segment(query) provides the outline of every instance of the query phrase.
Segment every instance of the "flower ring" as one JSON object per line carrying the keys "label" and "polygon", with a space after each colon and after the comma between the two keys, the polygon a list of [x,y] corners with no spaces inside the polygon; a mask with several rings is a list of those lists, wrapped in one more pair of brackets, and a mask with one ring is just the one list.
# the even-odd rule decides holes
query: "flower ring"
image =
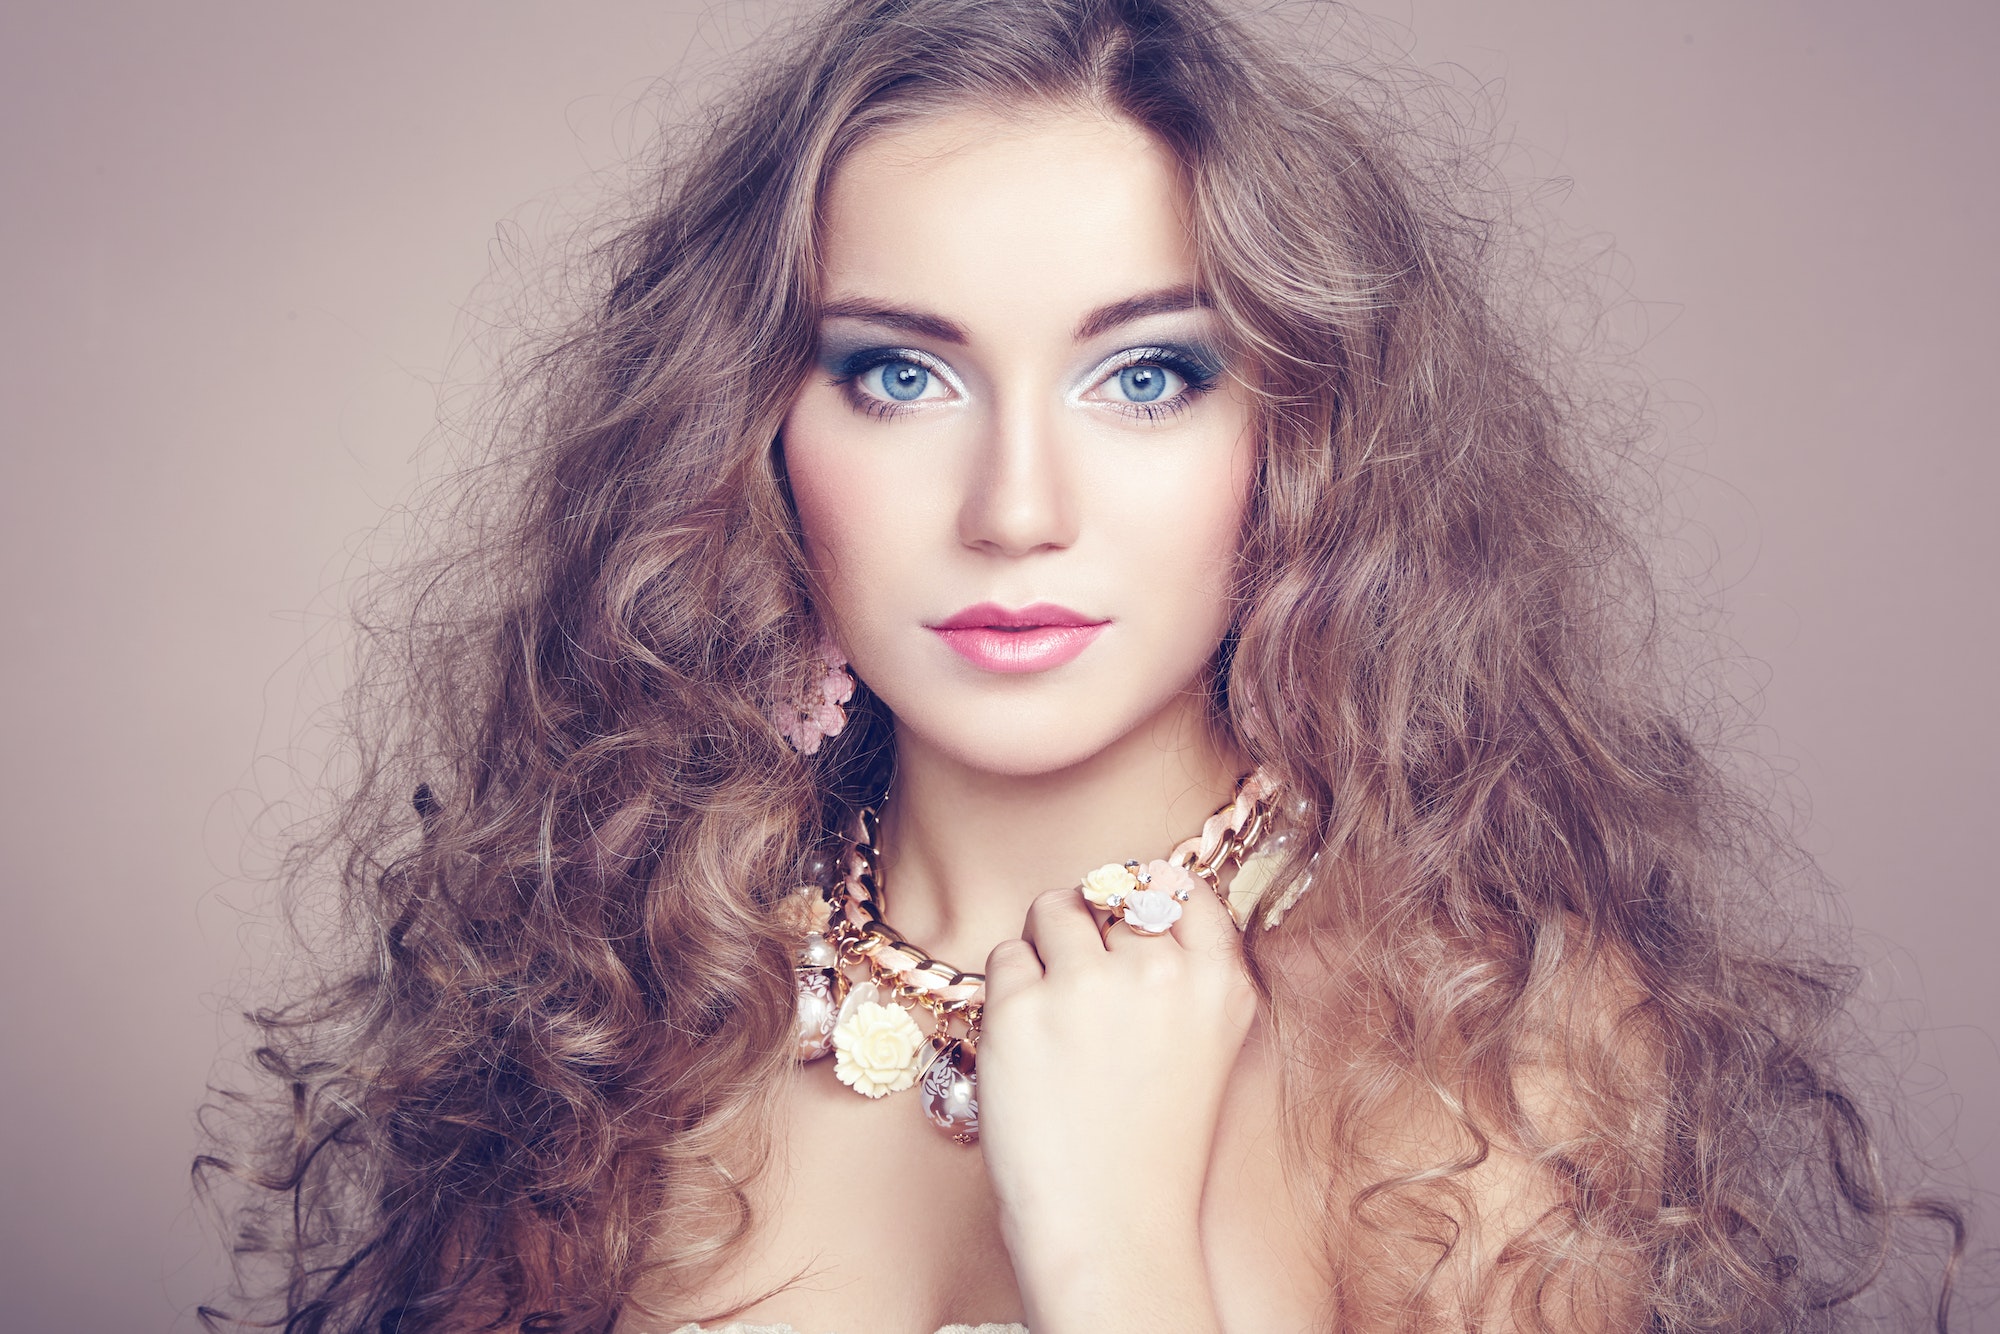
{"label": "flower ring", "polygon": [[1130,866],[1113,862],[1099,867],[1083,877],[1082,890],[1085,899],[1094,907],[1114,912],[1122,907],[1125,896],[1140,888],[1140,882],[1134,873],[1135,863]]}
{"label": "flower ring", "polygon": [[1183,914],[1183,905],[1165,890],[1148,888],[1135,891],[1126,896],[1119,919],[1135,933],[1146,936],[1157,936],[1167,933]]}
{"label": "flower ring", "polygon": [[1112,922],[1123,922],[1137,934],[1153,937],[1166,933],[1183,914],[1183,906],[1193,891],[1195,881],[1184,865],[1159,858],[1149,862],[1107,863],[1084,876],[1081,889],[1087,903],[1112,914]]}

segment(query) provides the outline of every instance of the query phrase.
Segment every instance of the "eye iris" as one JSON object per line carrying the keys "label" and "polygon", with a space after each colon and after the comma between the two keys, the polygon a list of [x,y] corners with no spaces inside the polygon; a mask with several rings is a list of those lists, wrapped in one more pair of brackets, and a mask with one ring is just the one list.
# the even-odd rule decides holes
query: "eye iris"
{"label": "eye iris", "polygon": [[927,387],[931,375],[925,368],[907,361],[888,362],[882,367],[881,380],[884,390],[888,396],[899,401],[910,401],[919,397]]}
{"label": "eye iris", "polygon": [[1129,400],[1137,402],[1150,402],[1160,397],[1166,386],[1166,374],[1161,367],[1144,364],[1126,367],[1119,372],[1120,388]]}

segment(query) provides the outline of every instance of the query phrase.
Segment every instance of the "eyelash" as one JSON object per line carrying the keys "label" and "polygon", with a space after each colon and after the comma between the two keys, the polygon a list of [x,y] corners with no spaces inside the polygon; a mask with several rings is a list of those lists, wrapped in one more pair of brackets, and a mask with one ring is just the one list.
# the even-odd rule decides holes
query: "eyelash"
{"label": "eyelash", "polygon": [[1169,347],[1154,346],[1133,349],[1107,368],[1096,383],[1101,385],[1127,369],[1142,365],[1159,365],[1181,378],[1184,387],[1170,400],[1141,403],[1129,402],[1113,402],[1112,406],[1127,416],[1148,421],[1170,418],[1190,408],[1196,400],[1214,388],[1220,373],[1207,361]]}
{"label": "eyelash", "polygon": [[876,398],[861,392],[857,384],[864,375],[885,365],[904,362],[918,366],[947,383],[951,383],[933,359],[912,349],[896,348],[875,348],[858,351],[843,359],[834,375],[833,384],[844,391],[853,407],[872,416],[887,418],[899,415],[911,405]]}
{"label": "eyelash", "polygon": [[[1166,403],[1111,402],[1111,406],[1126,416],[1147,421],[1164,420],[1188,409],[1197,398],[1213,389],[1221,374],[1206,361],[1172,348],[1155,346],[1133,349],[1105,369],[1093,386],[1102,385],[1126,369],[1141,365],[1158,365],[1180,377],[1184,387]],[[951,380],[935,360],[913,349],[886,347],[861,350],[844,359],[834,374],[832,385],[843,390],[855,409],[880,418],[899,416],[912,404],[891,402],[861,392],[857,386],[862,377],[883,366],[899,362],[911,363],[949,384]]]}

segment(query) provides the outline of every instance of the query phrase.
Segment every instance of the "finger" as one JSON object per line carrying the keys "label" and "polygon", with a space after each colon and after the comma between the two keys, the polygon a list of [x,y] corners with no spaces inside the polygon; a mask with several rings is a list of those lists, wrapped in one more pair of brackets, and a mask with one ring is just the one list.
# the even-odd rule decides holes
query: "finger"
{"label": "finger", "polygon": [[1035,898],[1028,911],[1021,936],[1034,947],[1046,969],[1053,969],[1103,954],[1105,947],[1088,906],[1077,888],[1044,891]]}
{"label": "finger", "polygon": [[1041,979],[1044,974],[1043,965],[1034,947],[1027,940],[1017,938],[1001,941],[989,954],[985,968],[987,1003],[1022,990]]}
{"label": "finger", "polygon": [[1117,956],[1127,953],[1166,950],[1181,952],[1182,948],[1173,930],[1155,934],[1142,933],[1123,920],[1114,920],[1108,923],[1103,935],[1104,947]]}
{"label": "finger", "polygon": [[1172,927],[1173,934],[1188,951],[1204,958],[1240,959],[1242,943],[1241,936],[1227,907],[1205,882],[1198,879],[1183,906],[1182,916]]}

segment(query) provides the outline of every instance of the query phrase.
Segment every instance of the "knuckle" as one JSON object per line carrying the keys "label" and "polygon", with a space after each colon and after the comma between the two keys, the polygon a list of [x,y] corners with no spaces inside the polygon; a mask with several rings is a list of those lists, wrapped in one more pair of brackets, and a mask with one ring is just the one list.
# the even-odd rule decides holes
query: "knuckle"
{"label": "knuckle", "polygon": [[997,1002],[1003,1002],[1022,990],[1031,987],[1041,972],[1033,948],[1025,940],[1013,939],[999,943],[990,951],[985,964],[987,999],[987,1009],[989,1016]]}
{"label": "knuckle", "polygon": [[989,955],[989,962],[1012,963],[1024,961],[1025,957],[1032,952],[1032,948],[1026,940],[1018,938],[1009,938],[1000,942],[993,947]]}
{"label": "knuckle", "polygon": [[1057,888],[1040,892],[1031,902],[1029,911],[1031,916],[1044,917],[1067,908],[1077,894],[1073,888]]}

